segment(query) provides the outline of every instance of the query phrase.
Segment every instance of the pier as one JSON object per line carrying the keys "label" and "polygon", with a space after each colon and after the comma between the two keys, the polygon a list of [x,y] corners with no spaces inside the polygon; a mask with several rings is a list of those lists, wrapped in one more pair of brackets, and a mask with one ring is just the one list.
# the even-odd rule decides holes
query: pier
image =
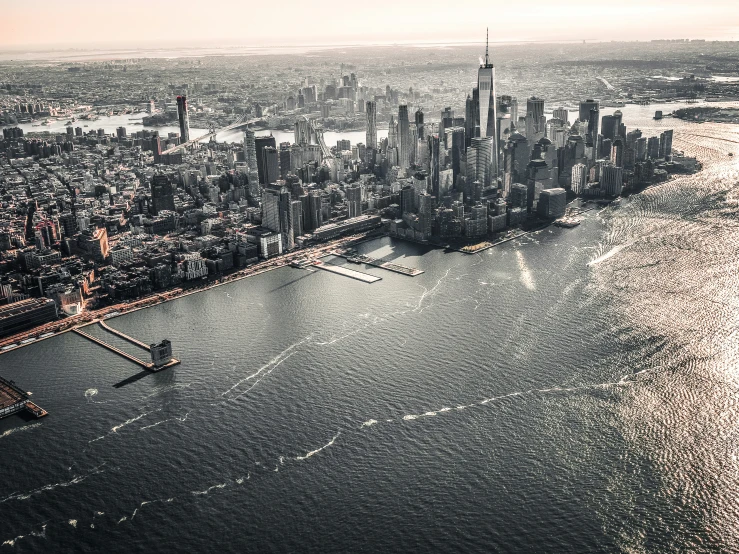
{"label": "pier", "polygon": [[[158,366],[151,362],[147,362],[112,345],[84,331],[80,328],[76,328],[72,331],[87,339],[140,366],[150,371],[159,371],[171,367],[180,363],[178,359],[174,358],[162,365]],[[134,345],[138,346],[151,353],[151,347],[138,340],[110,327],[102,321],[99,321],[100,326],[104,329]]]}
{"label": "pier", "polygon": [[138,346],[150,352],[150,346],[113,328],[108,325],[101,319],[98,323],[102,328],[134,345]]}
{"label": "pier", "polygon": [[0,377],[0,419],[25,410],[29,412],[38,419],[49,414],[45,410],[29,400],[29,394],[17,387],[13,381],[6,380]]}
{"label": "pier", "polygon": [[414,277],[425,272],[417,268],[413,268],[380,259],[375,259],[365,255],[357,255],[351,256],[347,254],[341,254],[337,253],[336,255],[344,258],[353,263],[362,263],[401,274]]}
{"label": "pier", "polygon": [[375,283],[383,278],[364,273],[344,267],[325,263],[321,261],[314,261],[311,265],[320,269],[355,279],[367,283]]}

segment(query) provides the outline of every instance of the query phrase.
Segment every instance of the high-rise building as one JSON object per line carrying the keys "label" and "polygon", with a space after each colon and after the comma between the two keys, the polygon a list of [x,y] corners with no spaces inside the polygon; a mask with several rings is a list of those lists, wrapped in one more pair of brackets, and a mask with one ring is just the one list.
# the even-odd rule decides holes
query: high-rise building
{"label": "high-rise building", "polygon": [[602,168],[600,181],[601,189],[606,195],[613,196],[617,196],[621,194],[623,186],[623,168],[617,166],[612,164],[605,164]]}
{"label": "high-rise building", "polygon": [[553,117],[557,119],[559,119],[565,123],[567,123],[569,114],[568,115],[568,110],[562,107],[559,107],[553,111]]}
{"label": "high-rise building", "polygon": [[666,159],[672,155],[673,130],[667,130],[660,134],[660,157]]}
{"label": "high-rise building", "polygon": [[592,109],[599,110],[599,102],[592,99],[588,99],[580,102],[579,111],[579,118],[581,122],[589,121]]}
{"label": "high-rise building", "polygon": [[251,196],[259,196],[258,160],[257,159],[255,134],[251,129],[247,128],[245,131],[244,142],[244,149],[245,161],[247,165],[247,176],[249,180],[249,186]]}
{"label": "high-rise building", "polygon": [[492,162],[491,171],[493,176],[497,179],[498,167],[498,150],[496,126],[497,118],[497,100],[495,88],[495,66],[489,61],[488,44],[488,38],[486,34],[486,50],[484,63],[478,68],[478,79],[477,83],[478,97],[479,137],[491,137],[490,154]]}
{"label": "high-rise building", "polygon": [[578,163],[572,166],[571,191],[576,194],[581,194],[586,187],[588,174],[587,167],[584,163]]}
{"label": "high-rise building", "polygon": [[[527,118],[531,118],[532,123],[534,127],[534,132],[537,133],[544,132],[545,128],[540,128],[541,120],[544,115],[544,99],[536,97],[531,97],[527,99]],[[532,137],[527,137],[531,142]]]}
{"label": "high-rise building", "polygon": [[446,130],[447,136],[447,142],[450,161],[453,172],[453,176],[455,183],[461,172],[462,164],[464,160],[465,148],[465,131],[464,127],[452,127]]}
{"label": "high-rise building", "polygon": [[510,199],[511,207],[515,209],[526,209],[528,206],[527,198],[528,192],[528,188],[525,184],[517,183],[513,183],[510,188]]}
{"label": "high-rise building", "polygon": [[438,136],[431,134],[427,136],[429,164],[429,170],[431,193],[433,195],[440,199],[440,141]]}
{"label": "high-rise building", "polygon": [[267,147],[276,148],[276,139],[271,135],[266,136],[258,136],[254,138],[255,146],[255,150],[258,176],[260,184],[268,184],[263,163],[264,163],[264,157],[262,153],[262,150]]}
{"label": "high-rise building", "polygon": [[419,108],[415,113],[415,125],[417,130],[418,140],[425,140],[424,115],[423,111]]}
{"label": "high-rise building", "polygon": [[597,107],[591,108],[590,116],[588,120],[588,131],[586,139],[586,145],[592,147],[593,147],[593,160],[597,155],[596,149],[597,145],[597,138],[599,134],[599,130],[598,126],[599,122],[599,111]]}
{"label": "high-rise building", "polygon": [[357,217],[362,214],[361,206],[362,196],[362,190],[359,184],[345,187],[346,198],[348,206],[348,217],[351,218]]}
{"label": "high-rise building", "polygon": [[178,117],[180,132],[181,143],[189,142],[189,119],[187,103],[187,99],[185,95],[177,96],[177,103]]}
{"label": "high-rise building", "polygon": [[281,142],[280,145],[279,156],[280,178],[285,179],[290,172],[292,166],[291,153],[291,144],[288,142]]}
{"label": "high-rise building", "polygon": [[398,124],[399,146],[399,166],[404,169],[409,168],[411,163],[411,150],[412,146],[410,130],[410,125],[407,105],[400,105],[398,112]]}
{"label": "high-rise building", "polygon": [[275,183],[280,178],[279,167],[279,154],[276,148],[271,146],[266,146],[261,150],[262,158],[262,165],[264,173],[264,184],[270,184]]}
{"label": "high-rise building", "polygon": [[537,206],[537,213],[543,217],[548,218],[558,218],[564,216],[566,209],[566,193],[565,189],[559,188],[552,188],[550,189],[542,190],[539,196],[539,200]]}
{"label": "high-rise building", "polygon": [[479,181],[483,188],[489,187],[493,181],[493,137],[476,137],[472,139],[472,143],[467,156],[467,182]]}
{"label": "high-rise building", "polygon": [[377,148],[377,124],[376,120],[377,114],[377,106],[375,101],[368,101],[365,105],[367,122],[366,133],[366,146],[373,149]]}
{"label": "high-rise building", "polygon": [[601,133],[604,138],[609,138],[612,142],[616,137],[618,133],[619,123],[618,119],[612,115],[603,115],[601,122]]}

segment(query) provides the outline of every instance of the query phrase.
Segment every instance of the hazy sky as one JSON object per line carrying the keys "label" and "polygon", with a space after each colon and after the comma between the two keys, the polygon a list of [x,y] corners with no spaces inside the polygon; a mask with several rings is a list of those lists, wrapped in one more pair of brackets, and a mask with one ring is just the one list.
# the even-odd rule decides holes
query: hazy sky
{"label": "hazy sky", "polygon": [[255,45],[333,44],[338,43],[479,41],[486,25],[491,27],[491,41],[568,40],[647,40],[653,38],[739,39],[739,0],[562,0],[513,2],[509,0],[373,0],[369,2],[342,2],[323,0],[35,0],[28,2],[16,0],[0,0],[4,28],[0,32],[0,47],[63,45],[173,45],[212,43]]}

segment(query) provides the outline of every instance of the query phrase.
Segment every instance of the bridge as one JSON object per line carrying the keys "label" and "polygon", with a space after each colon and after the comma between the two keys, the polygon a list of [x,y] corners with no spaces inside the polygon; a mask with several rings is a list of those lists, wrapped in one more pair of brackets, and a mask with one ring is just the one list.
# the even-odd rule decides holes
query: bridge
{"label": "bridge", "polygon": [[204,140],[214,137],[219,133],[230,131],[240,127],[244,126],[257,121],[260,119],[253,119],[245,121],[246,116],[242,116],[234,122],[222,128],[218,129],[211,128],[207,133],[196,138],[190,140],[186,142],[162,151],[162,155],[173,153],[181,149],[187,149],[199,143]]}
{"label": "bridge", "polygon": [[[236,129],[240,127],[244,127],[262,119],[260,118],[246,120],[244,115],[237,120],[229,125],[219,129],[212,128],[205,134],[178,145],[162,151],[162,155],[173,153],[182,149],[187,149],[203,141],[214,137],[218,134]],[[328,164],[333,163],[334,156],[324,139],[323,135],[324,131],[322,127],[318,126],[315,121],[303,115],[299,117],[308,122],[311,134],[315,136],[316,142],[320,147],[321,151],[321,159],[324,164]]]}

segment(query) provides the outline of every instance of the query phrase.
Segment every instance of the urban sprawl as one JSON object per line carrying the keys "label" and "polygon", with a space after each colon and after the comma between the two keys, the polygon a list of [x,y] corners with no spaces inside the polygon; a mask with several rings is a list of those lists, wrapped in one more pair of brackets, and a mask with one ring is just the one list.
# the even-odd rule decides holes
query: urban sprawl
{"label": "urban sprawl", "polygon": [[[548,119],[543,98],[531,97],[520,103],[516,97],[496,94],[495,68],[487,53],[477,69],[477,84],[466,97],[463,114],[448,107],[427,118],[423,108],[429,97],[416,91],[364,86],[355,72],[303,85],[269,105],[256,104],[246,113],[219,114],[205,138],[191,135],[188,99],[203,89],[184,85],[173,95],[141,100],[150,124],[176,124],[179,133],[118,128],[114,134],[82,127],[81,107],[46,98],[40,85],[4,85],[0,97],[3,137],[0,147],[0,335],[6,348],[28,340],[65,327],[60,322],[82,321],[85,314],[140,305],[141,299],[166,298],[239,275],[325,252],[342,237],[380,234],[473,252],[527,230],[556,221],[572,227],[579,221],[567,206],[574,198],[601,203],[668,178],[670,174],[694,172],[701,164],[673,152],[671,129],[651,137],[629,128],[620,111],[601,117],[599,101],[585,98],[576,109],[555,108]],[[333,122],[337,112],[364,123],[365,142],[326,144],[323,123]],[[255,131],[254,123],[273,114],[294,121],[292,144]],[[25,133],[17,125],[57,117],[70,118],[64,133]],[[244,133],[241,143],[218,143],[214,137],[225,127]],[[388,135],[378,138],[378,122]]]}

